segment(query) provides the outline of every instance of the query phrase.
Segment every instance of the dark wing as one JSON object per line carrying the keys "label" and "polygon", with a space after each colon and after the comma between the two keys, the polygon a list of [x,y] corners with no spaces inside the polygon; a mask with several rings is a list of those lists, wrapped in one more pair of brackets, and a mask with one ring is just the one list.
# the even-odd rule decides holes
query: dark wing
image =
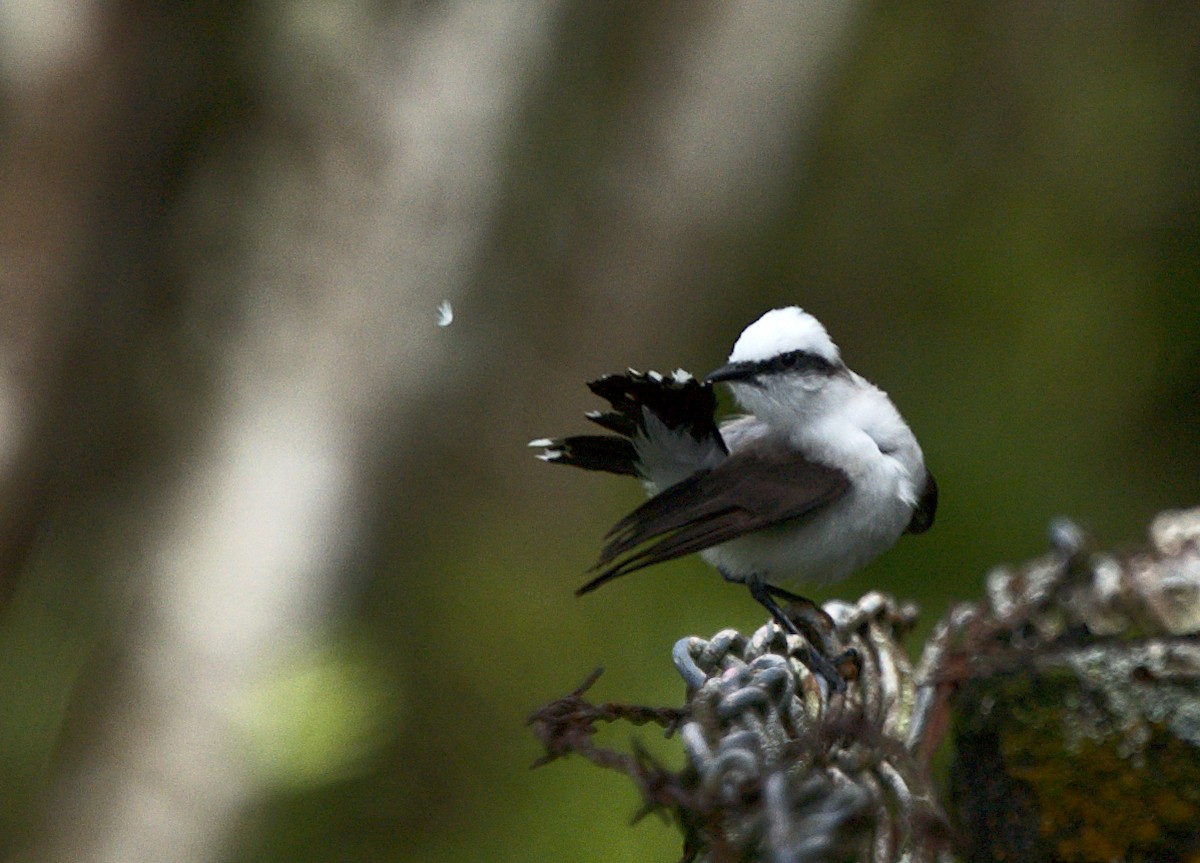
{"label": "dark wing", "polygon": [[[700,551],[749,533],[796,519],[838,498],[848,490],[850,483],[845,473],[835,468],[797,458],[794,452],[782,450],[773,452],[743,452],[732,455],[715,468],[699,472],[656,495],[616,524],[609,533],[596,568],[602,571],[576,592],[584,594],[611,580],[642,568]],[[653,540],[658,540],[639,551],[634,550]]]}
{"label": "dark wing", "polygon": [[933,525],[936,513],[938,501],[938,488],[932,473],[927,469],[925,475],[925,484],[909,524],[906,529],[907,533],[917,534],[926,531]]}
{"label": "dark wing", "polygon": [[638,476],[638,457],[632,438],[647,435],[647,416],[653,416],[668,430],[687,434],[699,444],[708,444],[720,453],[728,452],[714,419],[716,400],[711,384],[681,373],[663,375],[655,372],[642,373],[630,370],[622,374],[609,374],[587,384],[592,392],[608,401],[611,409],[607,411],[592,411],[585,414],[590,421],[617,435],[585,435],[534,441],[529,445],[544,448],[538,457],[549,462],[617,474]]}

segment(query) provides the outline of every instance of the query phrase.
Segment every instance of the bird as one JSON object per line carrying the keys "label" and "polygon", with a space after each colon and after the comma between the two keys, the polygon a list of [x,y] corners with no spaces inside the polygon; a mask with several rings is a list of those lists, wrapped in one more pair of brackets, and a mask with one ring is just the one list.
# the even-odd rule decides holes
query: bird
{"label": "bird", "polygon": [[[581,596],[610,581],[649,566],[697,553],[729,582],[743,584],[779,625],[814,642],[813,625],[801,626],[776,600],[818,608],[796,592],[804,585],[826,586],[859,571],[908,533],[919,534],[933,526],[939,490],[914,433],[885,392],[846,366],[823,324],[796,305],[768,311],[743,330],[724,365],[700,379],[680,369],[668,374],[632,370],[603,376],[588,383],[589,390],[609,403],[609,409],[584,414],[607,433],[531,440],[544,462],[640,478],[650,498],[615,524],[606,536],[591,579],[576,591]],[[845,687],[838,667],[844,657],[829,657],[826,650],[811,649],[807,665],[837,691]],[[742,412],[718,422],[715,384],[727,386]]]}

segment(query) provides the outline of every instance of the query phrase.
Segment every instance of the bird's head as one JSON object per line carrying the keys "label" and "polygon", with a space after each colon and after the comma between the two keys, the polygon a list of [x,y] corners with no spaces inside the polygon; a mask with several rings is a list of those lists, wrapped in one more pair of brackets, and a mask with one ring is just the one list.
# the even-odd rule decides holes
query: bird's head
{"label": "bird's head", "polygon": [[797,406],[825,389],[832,378],[846,376],[846,370],[836,346],[821,323],[814,317],[798,307],[793,306],[769,311],[745,329],[736,342],[726,364],[707,376],[709,383],[724,382],[730,384],[738,401],[756,414],[764,406],[763,402],[786,402]]}

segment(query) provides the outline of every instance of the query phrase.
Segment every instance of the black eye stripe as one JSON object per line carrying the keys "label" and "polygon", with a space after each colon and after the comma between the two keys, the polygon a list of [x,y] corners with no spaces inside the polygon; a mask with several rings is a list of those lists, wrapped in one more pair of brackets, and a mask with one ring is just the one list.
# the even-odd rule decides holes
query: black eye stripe
{"label": "black eye stripe", "polygon": [[820,373],[828,373],[834,371],[834,365],[823,357],[813,353],[801,350],[797,350],[782,354],[760,363],[761,372],[802,371],[814,371]]}

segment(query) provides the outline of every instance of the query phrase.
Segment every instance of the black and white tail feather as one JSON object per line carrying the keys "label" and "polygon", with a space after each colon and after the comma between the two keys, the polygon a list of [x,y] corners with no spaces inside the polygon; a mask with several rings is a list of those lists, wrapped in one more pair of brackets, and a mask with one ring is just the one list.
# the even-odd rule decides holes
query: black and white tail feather
{"label": "black and white tail feather", "polygon": [[622,374],[609,374],[588,383],[589,390],[610,402],[610,411],[587,411],[586,418],[615,435],[585,435],[530,441],[530,446],[544,450],[536,456],[547,462],[641,478],[652,498],[610,529],[594,571],[600,573],[576,591],[583,595],[620,575],[701,550],[712,543],[698,543],[694,536],[682,542],[669,536],[625,560],[617,560],[649,540],[682,528],[670,516],[684,497],[694,496],[697,483],[730,454],[715,420],[716,400],[712,385],[680,369],[670,374],[629,370]]}
{"label": "black and white tail feather", "polygon": [[660,472],[640,466],[642,462],[658,461],[665,468],[671,463],[678,463],[679,480],[704,466],[713,466],[729,452],[714,421],[716,401],[712,386],[681,370],[665,375],[652,371],[645,373],[630,369],[622,374],[609,374],[586,384],[591,391],[610,403],[610,411],[588,411],[585,418],[616,435],[586,435],[531,441],[529,445],[545,450],[536,457],[545,461],[616,474],[637,476],[650,483]]}

